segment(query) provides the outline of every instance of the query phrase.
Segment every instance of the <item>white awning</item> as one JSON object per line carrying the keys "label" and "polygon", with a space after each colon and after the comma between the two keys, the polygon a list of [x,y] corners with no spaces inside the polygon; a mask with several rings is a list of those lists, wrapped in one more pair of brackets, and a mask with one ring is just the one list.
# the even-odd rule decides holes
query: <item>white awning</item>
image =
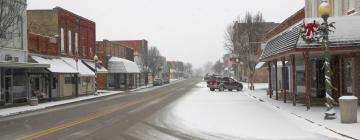
{"label": "white awning", "polygon": [[94,77],[95,75],[95,73],[91,70],[84,64],[83,64],[80,59],[77,63],[73,58],[71,58],[61,57],[62,61],[63,60],[72,67],[76,70],[78,71],[80,77],[81,76],[89,76]]}
{"label": "white awning", "polygon": [[108,69],[110,73],[140,73],[140,71],[137,64],[136,63],[122,58],[116,57],[111,57],[108,62]]}
{"label": "white awning", "polygon": [[259,62],[255,67],[255,69],[258,69],[264,67],[264,64],[266,64],[266,62]]}
{"label": "white awning", "polygon": [[[86,65],[92,69],[93,72],[95,69],[95,63],[92,61],[83,60],[83,61]],[[101,66],[98,66],[96,70],[97,70],[97,73],[108,73],[108,71],[105,67]]]}
{"label": "white awning", "polygon": [[37,62],[41,64],[48,64],[51,66],[47,69],[50,71],[54,73],[78,73],[78,71],[70,66],[69,64],[65,63],[66,62],[59,58],[45,58],[37,56],[32,56],[33,59]]}

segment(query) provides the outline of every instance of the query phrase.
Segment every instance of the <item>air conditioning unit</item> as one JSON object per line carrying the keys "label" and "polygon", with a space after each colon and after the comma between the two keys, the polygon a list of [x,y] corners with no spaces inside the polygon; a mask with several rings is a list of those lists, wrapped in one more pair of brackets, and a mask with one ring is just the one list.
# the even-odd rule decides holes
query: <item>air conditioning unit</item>
{"label": "air conditioning unit", "polygon": [[14,57],[10,55],[5,55],[5,61],[18,62],[19,62],[19,57]]}

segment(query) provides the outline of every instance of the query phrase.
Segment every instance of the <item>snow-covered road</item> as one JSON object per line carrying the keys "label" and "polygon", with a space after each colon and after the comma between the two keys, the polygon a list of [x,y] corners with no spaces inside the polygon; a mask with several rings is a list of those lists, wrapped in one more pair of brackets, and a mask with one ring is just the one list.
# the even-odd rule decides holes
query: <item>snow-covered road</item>
{"label": "snow-covered road", "polygon": [[157,112],[149,118],[128,130],[128,134],[141,139],[226,139],[271,139],[275,140],[284,139],[302,139],[307,140],[312,139],[316,140],[339,139],[345,139],[345,138],[328,130],[321,126],[315,125],[308,122],[295,116],[264,103],[249,96],[246,89],[240,92],[217,92],[219,91],[212,92],[207,88],[204,82],[201,82],[189,93],[172,104]]}

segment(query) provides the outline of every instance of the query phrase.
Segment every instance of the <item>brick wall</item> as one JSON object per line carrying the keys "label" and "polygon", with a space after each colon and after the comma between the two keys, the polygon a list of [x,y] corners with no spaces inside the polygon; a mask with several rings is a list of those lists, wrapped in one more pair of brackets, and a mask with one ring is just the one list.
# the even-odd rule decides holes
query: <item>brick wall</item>
{"label": "brick wall", "polygon": [[28,51],[31,53],[33,53],[47,55],[55,55],[53,56],[59,55],[59,52],[57,48],[58,43],[58,39],[56,38],[52,38],[52,42],[51,40],[50,42],[51,38],[47,36],[37,35],[39,34],[28,33]]}
{"label": "brick wall", "polygon": [[133,49],[135,53],[136,51],[137,53],[142,54],[147,53],[148,49],[148,44],[147,40],[124,40],[120,41],[112,41],[112,42],[124,45]]}
{"label": "brick wall", "polygon": [[284,31],[290,27],[294,25],[305,18],[305,11],[303,7],[302,9],[297,12],[291,16],[274,28],[267,33],[266,34],[261,41],[265,43],[266,42],[278,34]]}
{"label": "brick wall", "polygon": [[101,73],[97,73],[96,81],[97,83],[97,89],[99,90],[103,90],[107,88],[107,78],[108,74]]}
{"label": "brick wall", "polygon": [[[69,56],[76,56],[76,40],[75,33],[77,33],[78,54],[79,58],[84,59],[93,59],[95,51],[96,35],[96,27],[95,22],[92,21],[77,15],[60,7],[55,8],[50,10],[27,10],[28,18],[28,31],[34,34],[38,34],[51,37],[57,38],[57,44],[56,48],[58,53],[56,55]],[[61,52],[61,48],[62,36],[64,41],[64,50],[65,51]],[[69,44],[71,44],[71,48],[69,51]],[[61,29],[63,29],[63,34],[61,34]],[[33,47],[32,49],[33,51],[37,48]],[[71,33],[71,37],[69,35],[69,30]],[[31,36],[31,40],[35,39]],[[69,36],[71,39],[71,43],[69,40]],[[31,41],[32,43],[36,42]]]}

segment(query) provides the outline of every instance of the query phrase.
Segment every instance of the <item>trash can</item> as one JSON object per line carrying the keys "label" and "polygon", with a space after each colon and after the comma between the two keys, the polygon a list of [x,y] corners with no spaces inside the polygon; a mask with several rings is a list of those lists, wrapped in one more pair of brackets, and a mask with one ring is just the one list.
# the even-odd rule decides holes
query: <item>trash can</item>
{"label": "trash can", "polygon": [[38,104],[38,98],[31,98],[30,101],[29,105],[30,103],[30,106],[37,106]]}
{"label": "trash can", "polygon": [[358,98],[354,96],[343,96],[339,98],[340,108],[340,113],[341,123],[357,123],[357,112],[358,102]]}

